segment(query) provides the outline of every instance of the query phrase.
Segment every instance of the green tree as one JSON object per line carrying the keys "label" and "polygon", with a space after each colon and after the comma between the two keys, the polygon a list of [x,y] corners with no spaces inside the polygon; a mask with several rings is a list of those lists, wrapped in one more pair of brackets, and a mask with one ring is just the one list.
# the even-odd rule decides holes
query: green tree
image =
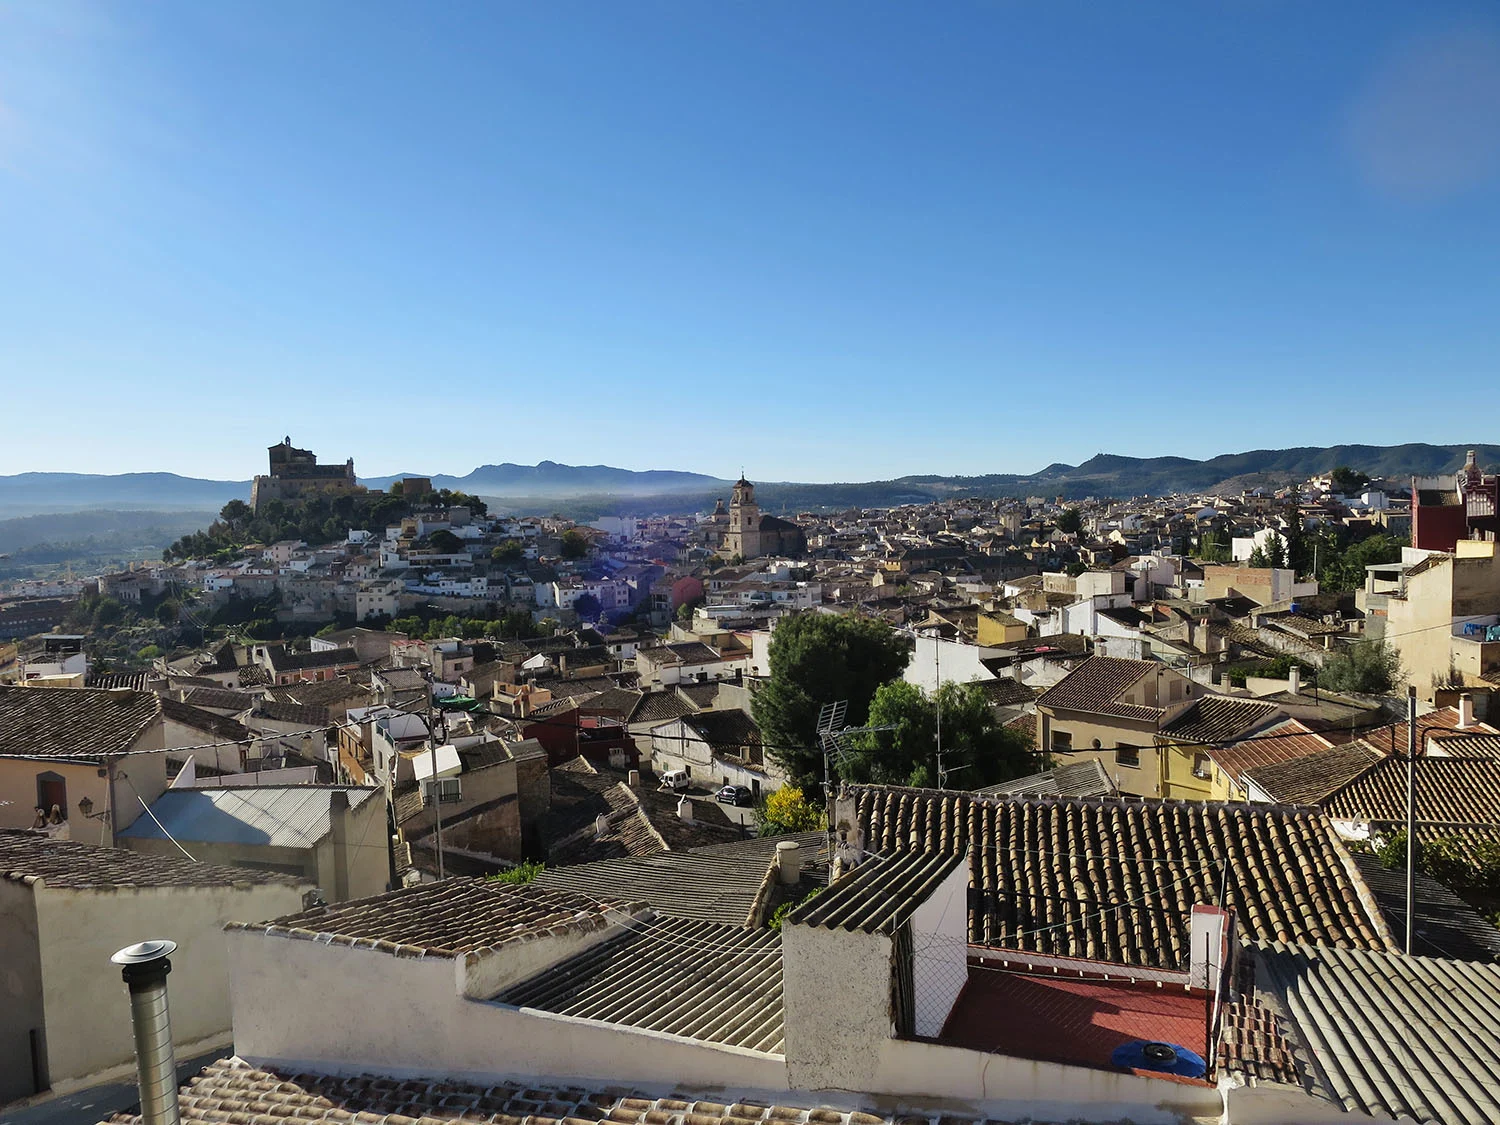
{"label": "green tree", "polygon": [[895,727],[889,731],[872,731],[851,736],[846,740],[852,752],[844,758],[841,775],[855,781],[930,786],[938,783],[936,753],[940,718],[944,769],[955,776],[948,781],[965,789],[992,784],[1026,774],[1035,768],[1035,759],[1026,738],[1001,726],[980,685],[943,682],[935,698],[903,680],[893,680],[878,689],[869,709],[869,725]]}
{"label": "green tree", "polygon": [[1389,694],[1402,684],[1406,677],[1401,665],[1399,652],[1383,640],[1365,637],[1343,651],[1335,654],[1328,659],[1318,677],[1318,685],[1334,692],[1352,692],[1368,694]]}
{"label": "green tree", "polygon": [[508,564],[518,562],[524,558],[524,544],[511,538],[492,548],[490,556],[492,561],[503,564]]}
{"label": "green tree", "polygon": [[1223,533],[1216,532],[1209,530],[1202,533],[1199,538],[1198,551],[1199,557],[1205,562],[1229,562],[1231,554],[1231,549],[1226,537]]}
{"label": "green tree", "polygon": [[1079,509],[1075,507],[1068,507],[1057,517],[1056,524],[1058,530],[1068,534],[1078,534],[1082,529],[1082,515]]}
{"label": "green tree", "polygon": [[861,616],[806,613],[780,619],[774,631],[768,653],[770,675],[752,700],[752,709],[770,753],[786,771],[791,782],[807,789],[819,782],[823,760],[815,731],[820,707],[827,702],[848,701],[848,725],[864,726],[870,702],[880,684],[899,676],[910,658],[905,640],[884,621]]}
{"label": "green tree", "polygon": [[429,544],[434,550],[447,554],[454,554],[463,552],[465,548],[464,541],[447,529],[440,529],[431,533],[428,537]]}
{"label": "green tree", "polygon": [[1366,474],[1346,466],[1339,466],[1333,470],[1330,476],[1334,491],[1343,495],[1351,495],[1356,493],[1369,483],[1371,478]]}
{"label": "green tree", "polygon": [[1252,551],[1247,561],[1247,565],[1253,568],[1264,568],[1270,565],[1268,556],[1262,546],[1257,545]]}
{"label": "green tree", "polygon": [[158,605],[155,612],[155,617],[159,624],[169,627],[178,623],[181,610],[180,604],[176,599],[166,598]]}
{"label": "green tree", "polygon": [[580,619],[586,621],[596,621],[602,612],[602,606],[598,598],[589,593],[584,593],[574,601],[573,609]]}
{"label": "green tree", "polygon": [[1279,534],[1273,531],[1266,539],[1266,565],[1273,568],[1281,569],[1286,567],[1288,563],[1287,543]]}
{"label": "green tree", "polygon": [[564,532],[561,538],[561,556],[566,559],[581,559],[588,554],[590,540],[578,529],[574,528]]}
{"label": "green tree", "polygon": [[1065,571],[1068,576],[1075,578],[1088,571],[1089,568],[1087,564],[1081,561],[1077,561],[1068,565]]}
{"label": "green tree", "polygon": [[826,813],[822,807],[808,799],[802,788],[788,784],[770,793],[761,804],[758,810],[759,836],[771,836],[799,832],[816,831],[826,827]]}

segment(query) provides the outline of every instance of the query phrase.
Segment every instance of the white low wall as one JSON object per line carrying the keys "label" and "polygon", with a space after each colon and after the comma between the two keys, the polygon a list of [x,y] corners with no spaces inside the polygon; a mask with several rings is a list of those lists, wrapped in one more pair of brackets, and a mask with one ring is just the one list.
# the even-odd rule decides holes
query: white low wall
{"label": "white low wall", "polygon": [[[919,1041],[889,1039],[880,1047],[878,1063],[866,1089],[870,1093],[921,1097],[941,1090],[946,1097],[984,1104],[1007,1119],[1072,1120],[1127,1120],[1140,1125],[1178,1125],[1187,1114],[1216,1119],[1223,1113],[1223,1099],[1218,1089],[1126,1073],[1027,1059]],[[1303,1120],[1295,1115],[1281,1120]]]}
{"label": "white low wall", "polygon": [[451,958],[397,956],[374,950],[275,937],[252,931],[229,931],[230,981],[236,1052],[255,1063],[315,1064],[320,1071],[338,1074],[380,1073],[474,1080],[512,1075],[533,1080],[589,1080],[640,1087],[651,1086],[769,1090],[786,1089],[785,1062],[778,1056],[467,999],[458,993],[459,970]]}

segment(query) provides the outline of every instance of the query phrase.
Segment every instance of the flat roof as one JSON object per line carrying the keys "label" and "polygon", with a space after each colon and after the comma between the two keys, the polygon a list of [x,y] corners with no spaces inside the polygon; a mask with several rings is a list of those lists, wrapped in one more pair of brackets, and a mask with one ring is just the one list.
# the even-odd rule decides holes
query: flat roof
{"label": "flat roof", "polygon": [[1027,972],[970,962],[968,979],[938,1038],[945,1043],[993,1053],[1117,1070],[1110,1058],[1118,1047],[1141,1040],[1170,1043],[1206,1058],[1209,994],[1175,985],[1124,979],[1105,980],[1058,976],[1050,972]]}

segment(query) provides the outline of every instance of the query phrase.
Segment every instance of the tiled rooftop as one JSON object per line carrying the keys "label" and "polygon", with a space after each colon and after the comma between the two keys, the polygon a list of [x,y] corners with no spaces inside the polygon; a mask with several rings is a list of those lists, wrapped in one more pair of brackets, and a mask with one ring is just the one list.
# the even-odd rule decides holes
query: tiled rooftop
{"label": "tiled rooftop", "polygon": [[[723,1101],[723,1091],[709,1092],[704,1099],[683,1091],[665,1098],[612,1089],[606,1092],[572,1086],[560,1088],[511,1082],[483,1086],[441,1079],[397,1079],[372,1075],[337,1077],[302,1072],[290,1067],[255,1067],[233,1058],[213,1063],[183,1089],[179,1102],[184,1125],[275,1122],[279,1125],[406,1125],[460,1119],[467,1125],[549,1125],[554,1122],[611,1122],[617,1125],[898,1125],[1006,1125],[993,1119],[914,1112],[911,1107],[874,1113],[836,1108],[813,1096],[789,1093],[777,1103]],[[139,1116],[117,1115],[110,1120],[116,1125],[142,1125]]]}
{"label": "tiled rooftop", "polygon": [[805,878],[826,881],[826,863],[822,858],[825,839],[822,833],[807,833],[786,837],[763,837],[714,846],[560,866],[549,866],[535,881],[544,889],[580,893],[597,898],[613,894],[649,904],[661,914],[671,917],[738,925],[748,925],[761,900],[763,887],[776,855],[776,844],[787,839],[797,841]]}
{"label": "tiled rooftop", "polygon": [[1224,743],[1240,738],[1271,720],[1277,713],[1277,707],[1252,700],[1218,696],[1206,696],[1197,701],[1183,713],[1164,726],[1161,734],[1163,739],[1171,739],[1197,743]]}
{"label": "tiled rooftop", "polygon": [[886,854],[915,850],[959,854],[968,848],[972,875],[970,938],[978,944],[1130,964],[1177,968],[1186,963],[1188,915],[1194,903],[1220,903],[1235,911],[1246,936],[1384,948],[1383,929],[1363,902],[1328,819],[1318,810],[1227,803],[1096,799],[988,798],[954,792],[875,786],[850,787],[868,848]]}
{"label": "tiled rooftop", "polygon": [[1083,662],[1066,677],[1039,697],[1038,705],[1054,709],[1087,712],[1143,721],[1157,721],[1162,714],[1161,708],[1119,702],[1118,697],[1143,677],[1162,666],[1149,662],[1095,656]]}
{"label": "tiled rooftop", "polygon": [[1275,801],[1285,804],[1319,804],[1331,793],[1378,761],[1382,756],[1363,741],[1318,750],[1299,756],[1262,765],[1252,765],[1242,770],[1241,778],[1253,782]]}
{"label": "tiled rooftop", "polygon": [[0,830],[0,879],[22,882],[44,881],[47,886],[58,888],[152,887],[173,886],[227,886],[261,884],[305,885],[306,879],[248,869],[193,862],[183,857],[153,855],[59,839],[26,830]]}
{"label": "tiled rooftop", "polygon": [[936,889],[961,861],[958,854],[914,851],[895,854],[888,858],[874,857],[867,859],[851,873],[831,884],[828,890],[791,913],[787,921],[792,924],[867,932],[890,932],[907,919]]}
{"label": "tiled rooftop", "polygon": [[[338,944],[364,944],[392,952],[398,948],[438,956],[448,956],[493,947],[511,938],[559,927],[601,929],[612,923],[611,906],[575,894],[545,890],[531,885],[516,886],[470,878],[451,878],[440,882],[421,884],[369,898],[314,909],[262,923],[231,923],[231,928],[328,941]],[[615,909],[638,913],[639,907],[613,899]]]}
{"label": "tiled rooftop", "polygon": [[160,714],[161,698],[149,692],[83,689],[63,690],[6,686],[0,686],[0,753],[15,756],[91,758],[127,751]]}
{"label": "tiled rooftop", "polygon": [[748,930],[740,926],[677,919],[638,921],[626,931],[496,995],[495,1001],[766,1052],[781,1052],[783,1037],[781,934],[764,929]]}
{"label": "tiled rooftop", "polygon": [[1214,762],[1240,785],[1246,771],[1252,768],[1293,761],[1330,748],[1331,743],[1295,719],[1286,719],[1257,733],[1253,739],[1232,743],[1228,746],[1208,748],[1207,752]]}

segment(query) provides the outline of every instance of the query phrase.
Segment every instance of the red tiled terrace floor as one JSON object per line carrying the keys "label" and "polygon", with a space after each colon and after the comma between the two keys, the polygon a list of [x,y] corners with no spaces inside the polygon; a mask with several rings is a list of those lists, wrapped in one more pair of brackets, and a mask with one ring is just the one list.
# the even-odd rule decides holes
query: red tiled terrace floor
{"label": "red tiled terrace floor", "polygon": [[1112,1052],[1120,1045],[1137,1040],[1153,1040],[1184,1046],[1202,1056],[1206,1054],[1206,1024],[1210,997],[1175,986],[1125,980],[1101,981],[970,966],[969,979],[953,1008],[940,1037],[945,1043],[1001,1054],[1110,1068]]}

